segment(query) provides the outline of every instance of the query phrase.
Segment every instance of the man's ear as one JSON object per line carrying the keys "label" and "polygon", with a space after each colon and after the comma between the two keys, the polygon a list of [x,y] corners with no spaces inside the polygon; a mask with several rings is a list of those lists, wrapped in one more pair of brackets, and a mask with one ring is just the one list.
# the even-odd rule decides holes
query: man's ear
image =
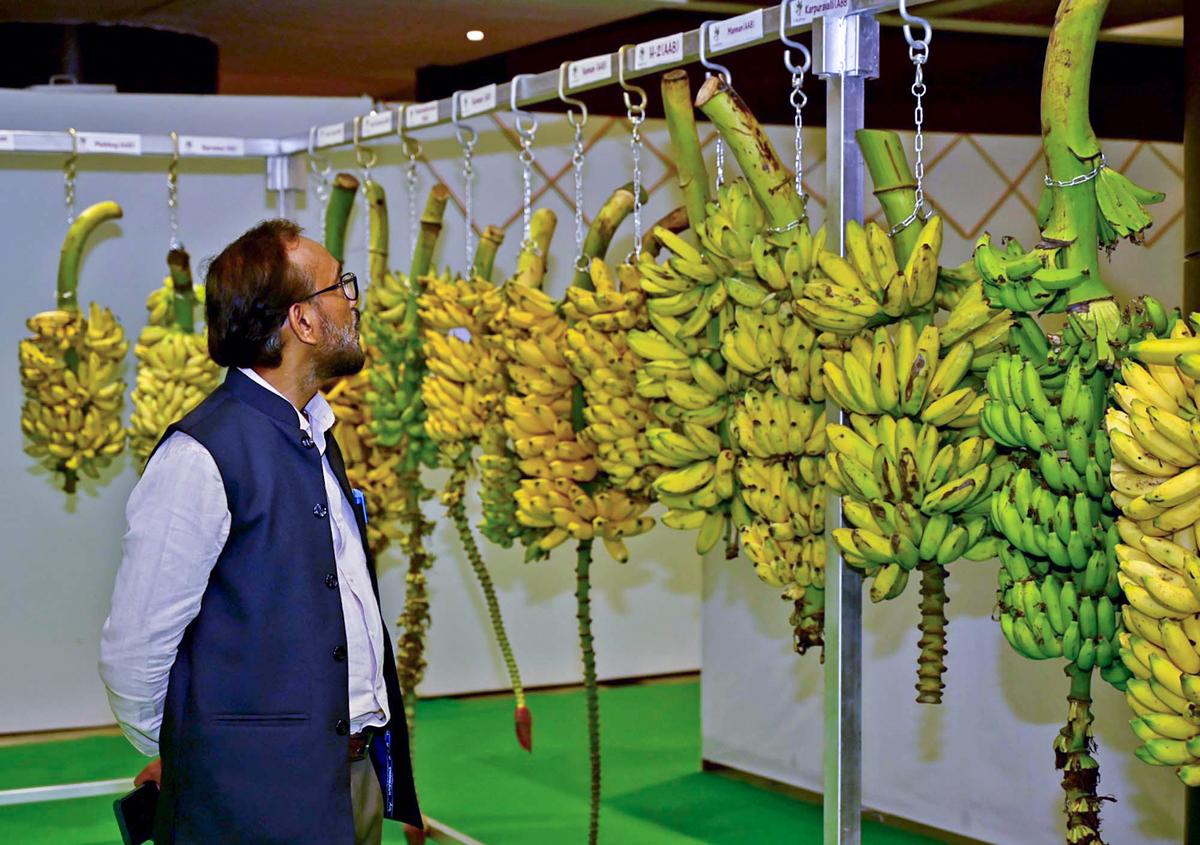
{"label": "man's ear", "polygon": [[312,310],[306,302],[292,303],[288,311],[287,324],[295,337],[303,343],[313,345],[318,342],[318,331]]}

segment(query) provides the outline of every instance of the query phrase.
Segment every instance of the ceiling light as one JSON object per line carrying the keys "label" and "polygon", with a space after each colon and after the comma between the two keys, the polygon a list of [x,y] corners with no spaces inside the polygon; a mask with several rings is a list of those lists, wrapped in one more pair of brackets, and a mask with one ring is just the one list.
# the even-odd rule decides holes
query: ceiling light
{"label": "ceiling light", "polygon": [[469,30],[466,34],[467,39],[471,41],[481,41],[485,38],[483,31],[479,30]]}

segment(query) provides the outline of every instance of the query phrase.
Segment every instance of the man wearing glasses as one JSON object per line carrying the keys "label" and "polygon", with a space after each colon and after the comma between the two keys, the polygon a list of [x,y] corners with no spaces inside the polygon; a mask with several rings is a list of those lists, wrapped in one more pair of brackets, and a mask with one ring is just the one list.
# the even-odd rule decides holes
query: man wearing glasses
{"label": "man wearing glasses", "polygon": [[357,505],[331,427],[336,419],[318,389],[330,380],[357,373],[365,362],[358,335],[357,279],[290,221],[271,219],[246,232],[212,261],[205,281],[209,354],[229,371],[225,381],[193,411],[168,428],[129,499],[121,564],[102,636],[100,668],[114,714],[128,739],[146,755],[161,755],[137,779],[160,782],[154,841],[159,845],[285,845],[377,845],[384,816],[422,826],[413,783],[403,707],[390,643],[380,610],[374,567],[365,543],[366,513]]}

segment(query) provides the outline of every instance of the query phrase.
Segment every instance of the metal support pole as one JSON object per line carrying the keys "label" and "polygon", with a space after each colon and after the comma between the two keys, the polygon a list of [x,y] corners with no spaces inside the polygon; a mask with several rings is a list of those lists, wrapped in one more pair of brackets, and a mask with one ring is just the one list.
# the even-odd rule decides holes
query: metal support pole
{"label": "metal support pole", "polygon": [[279,192],[278,216],[282,218],[293,219],[296,211],[295,204],[296,196],[307,188],[307,172],[304,166],[305,160],[299,156],[271,155],[266,158],[267,190]]}
{"label": "metal support pole", "polygon": [[[862,655],[862,575],[844,565],[835,543],[826,539],[825,674],[824,699],[824,845],[858,845],[861,841],[862,765],[861,749],[862,705],[861,669]],[[864,125],[865,79],[878,75],[878,21],[868,15],[818,20],[814,27],[814,65],[816,74],[827,83],[826,161],[827,183],[826,225],[831,248],[844,254],[844,220],[863,218],[864,190],[864,166],[854,133]],[[841,499],[831,492],[827,506],[827,535],[842,523]],[[827,406],[831,421],[841,421],[841,411],[830,402]]]}

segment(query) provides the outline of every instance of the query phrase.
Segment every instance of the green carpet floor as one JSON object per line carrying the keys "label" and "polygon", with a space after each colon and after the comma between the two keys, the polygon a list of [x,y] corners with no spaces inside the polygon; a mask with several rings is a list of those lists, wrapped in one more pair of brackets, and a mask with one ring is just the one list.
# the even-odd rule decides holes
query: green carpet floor
{"label": "green carpet floor", "polygon": [[[563,845],[586,842],[588,775],[583,694],[574,691],[531,694],[529,703],[534,715],[534,754],[528,755],[517,746],[513,733],[511,700],[501,698],[441,699],[421,702],[415,739],[417,778],[424,812],[489,845]],[[697,843],[818,843],[821,839],[821,808],[720,774],[699,772],[699,683],[689,681],[617,687],[601,691],[604,779],[601,841],[626,845],[693,845]],[[120,736],[92,738],[0,748],[0,790],[133,776],[145,762]],[[0,807],[0,841],[32,845],[108,845],[119,841],[111,811],[113,795],[90,798]],[[866,821],[862,841],[868,845],[920,845],[940,841]],[[404,843],[401,826],[388,822],[385,843]]]}

